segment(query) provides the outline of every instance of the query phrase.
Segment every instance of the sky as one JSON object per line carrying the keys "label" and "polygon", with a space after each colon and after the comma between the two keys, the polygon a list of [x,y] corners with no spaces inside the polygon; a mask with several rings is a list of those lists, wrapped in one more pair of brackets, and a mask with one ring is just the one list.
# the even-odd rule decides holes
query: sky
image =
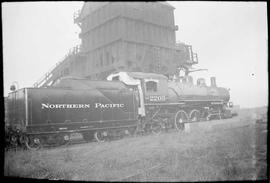
{"label": "sky", "polygon": [[[244,107],[256,107],[268,105],[268,46],[267,23],[267,2],[187,2],[168,1],[174,7],[175,23],[180,28],[176,33],[177,41],[192,45],[193,49],[198,55],[199,63],[193,66],[195,68],[204,68],[209,70],[192,73],[194,79],[201,77],[205,78],[208,85],[210,84],[210,77],[215,75],[217,84],[220,87],[230,88],[231,101],[235,104]],[[78,26],[73,23],[73,14],[82,7],[83,2],[11,2],[7,3],[2,3],[3,51],[3,56],[4,96],[8,95],[9,89],[11,84],[19,85],[19,88],[30,87],[41,77],[67,54],[68,50],[74,46],[80,44],[80,40],[78,36],[80,30]]]}

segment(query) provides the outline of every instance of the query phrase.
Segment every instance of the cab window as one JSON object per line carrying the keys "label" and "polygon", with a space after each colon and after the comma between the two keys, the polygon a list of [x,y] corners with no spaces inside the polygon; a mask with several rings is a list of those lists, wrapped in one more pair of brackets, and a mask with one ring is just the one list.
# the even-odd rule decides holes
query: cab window
{"label": "cab window", "polygon": [[112,78],[112,81],[119,81],[119,76],[116,76]]}
{"label": "cab window", "polygon": [[149,92],[157,92],[157,82],[153,81],[147,81],[146,84],[146,91]]}

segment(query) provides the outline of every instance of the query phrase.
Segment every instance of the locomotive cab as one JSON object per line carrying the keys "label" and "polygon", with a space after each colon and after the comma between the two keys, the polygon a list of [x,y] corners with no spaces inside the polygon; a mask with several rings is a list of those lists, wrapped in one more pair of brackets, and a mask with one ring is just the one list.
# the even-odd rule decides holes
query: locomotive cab
{"label": "locomotive cab", "polygon": [[159,74],[152,73],[132,72],[118,72],[107,77],[108,80],[118,80],[122,82],[131,87],[131,86],[136,85],[140,85],[140,86],[142,90],[143,96],[145,103],[148,103],[165,102],[167,98],[168,94],[168,89],[167,91],[168,86],[167,77],[163,75]]}
{"label": "locomotive cab", "polygon": [[111,74],[107,77],[107,80],[118,80],[130,87],[135,85],[137,89],[139,94],[140,103],[139,108],[139,112],[141,116],[145,116],[145,112],[144,105],[146,104],[157,103],[161,103],[165,102],[168,98],[168,79],[166,76],[159,74],[152,73],[132,72],[119,72]]}
{"label": "locomotive cab", "polygon": [[168,86],[167,79],[165,78],[145,78],[147,79],[143,79],[143,85],[145,96],[145,102],[148,103],[155,103],[166,102],[168,96],[168,92],[167,87]]}

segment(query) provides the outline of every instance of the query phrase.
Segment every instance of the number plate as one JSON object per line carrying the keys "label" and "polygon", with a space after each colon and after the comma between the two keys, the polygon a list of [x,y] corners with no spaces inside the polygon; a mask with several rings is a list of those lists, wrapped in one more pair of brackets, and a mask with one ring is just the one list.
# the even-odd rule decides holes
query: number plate
{"label": "number plate", "polygon": [[146,98],[147,99],[152,102],[158,102],[163,101],[161,102],[166,101],[166,97],[164,96],[159,96],[151,95]]}

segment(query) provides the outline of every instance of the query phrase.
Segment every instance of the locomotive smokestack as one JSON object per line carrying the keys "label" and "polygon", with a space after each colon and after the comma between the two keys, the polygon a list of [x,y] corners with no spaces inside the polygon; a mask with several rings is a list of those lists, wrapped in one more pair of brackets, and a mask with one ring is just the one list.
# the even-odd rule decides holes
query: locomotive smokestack
{"label": "locomotive smokestack", "polygon": [[217,86],[216,83],[216,78],[214,77],[209,78],[211,79],[211,87],[216,87]]}

